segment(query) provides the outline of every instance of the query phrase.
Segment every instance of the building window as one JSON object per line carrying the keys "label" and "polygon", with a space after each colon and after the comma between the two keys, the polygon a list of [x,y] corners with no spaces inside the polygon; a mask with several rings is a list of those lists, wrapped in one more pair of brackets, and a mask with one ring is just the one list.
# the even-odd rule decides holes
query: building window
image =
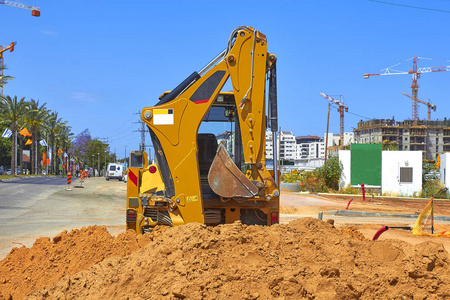
{"label": "building window", "polygon": [[400,167],[400,183],[412,183],[413,181],[413,168],[409,167]]}

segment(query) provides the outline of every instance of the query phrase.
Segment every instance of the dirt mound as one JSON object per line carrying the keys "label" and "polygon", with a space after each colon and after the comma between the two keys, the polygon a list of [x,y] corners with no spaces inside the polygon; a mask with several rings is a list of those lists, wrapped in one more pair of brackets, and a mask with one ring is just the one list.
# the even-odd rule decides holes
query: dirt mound
{"label": "dirt mound", "polygon": [[56,236],[51,240],[47,238],[38,238],[31,248],[14,248],[0,263],[0,299],[19,299],[31,292],[58,281],[65,276],[75,274],[90,267],[108,257],[115,256],[125,256],[146,245],[152,236],[136,236],[132,230],[115,237],[111,236],[105,227],[92,226],[69,232],[65,231]]}
{"label": "dirt mound", "polygon": [[[283,298],[288,299],[389,299],[396,298],[433,299],[450,297],[450,284],[449,257],[442,245],[434,243],[423,243],[415,246],[396,240],[372,241],[364,239],[352,229],[340,231],[330,224],[311,218],[292,221],[289,225],[278,225],[270,227],[248,226],[239,223],[209,227],[199,224],[191,224],[169,229],[159,235],[148,237],[149,244],[127,256],[122,256],[126,251],[119,251],[119,256],[109,258],[81,272],[67,277],[28,296],[29,299],[63,298],[68,299],[255,299]],[[59,258],[49,255],[52,242],[44,240],[30,249],[17,249],[0,263],[0,290],[22,280],[22,288],[28,283],[23,277],[32,272],[43,274],[47,267],[55,265],[54,270],[64,270],[67,261],[72,266],[76,255],[80,264],[86,256],[107,257],[100,252],[115,252],[99,245],[95,238],[90,249],[82,253],[78,251],[58,253]],[[37,258],[31,259],[34,247],[42,248],[42,256],[38,259],[47,260],[43,267],[38,263],[30,264]],[[13,256],[16,260],[22,257],[22,264],[30,266],[14,273],[18,265],[8,267]],[[130,237],[137,249],[140,243],[134,237]],[[76,248],[75,239],[67,243]],[[74,274],[61,271],[60,276]],[[40,287],[35,283],[29,283],[35,289]],[[18,251],[23,251],[23,255],[17,256]],[[85,234],[83,239],[88,239],[89,234]],[[54,245],[64,242],[63,238]],[[127,240],[123,238],[122,242],[126,244]]]}

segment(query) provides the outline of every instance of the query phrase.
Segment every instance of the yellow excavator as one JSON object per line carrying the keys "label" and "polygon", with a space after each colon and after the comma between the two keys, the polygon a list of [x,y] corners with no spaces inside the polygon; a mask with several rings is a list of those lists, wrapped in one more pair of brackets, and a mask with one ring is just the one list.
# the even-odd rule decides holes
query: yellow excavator
{"label": "yellow excavator", "polygon": [[[161,95],[156,105],[142,109],[141,118],[148,126],[154,149],[154,160],[150,161],[147,153],[143,151],[130,152],[127,185],[127,206],[126,217],[127,229],[133,229],[138,233],[151,232],[156,225],[176,226],[191,222],[213,225],[232,223],[238,220],[247,225],[272,225],[279,222],[279,172],[277,168],[277,107],[276,56],[267,52],[267,40],[264,34],[251,27],[240,26],[231,33],[226,49],[199,71],[192,74],[172,90]],[[203,131],[208,124],[215,128],[230,128],[224,134],[217,136],[213,133]],[[266,160],[266,140],[274,156]],[[272,162],[273,168],[266,168],[266,163]],[[232,91],[222,91],[225,85]],[[268,97],[266,97],[266,86],[268,86]],[[271,130],[266,132],[268,126]]]}

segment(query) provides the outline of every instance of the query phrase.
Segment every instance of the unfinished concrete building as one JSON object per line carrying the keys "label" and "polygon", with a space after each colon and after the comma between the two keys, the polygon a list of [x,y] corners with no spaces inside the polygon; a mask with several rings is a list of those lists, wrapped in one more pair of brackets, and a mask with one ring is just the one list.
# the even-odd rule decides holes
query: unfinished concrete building
{"label": "unfinished concrete building", "polygon": [[354,130],[356,143],[369,143],[396,144],[399,150],[422,151],[424,159],[431,160],[436,160],[437,156],[445,152],[450,151],[450,120],[445,119],[442,121],[414,120],[396,121],[394,119],[374,119],[367,121],[360,121]]}

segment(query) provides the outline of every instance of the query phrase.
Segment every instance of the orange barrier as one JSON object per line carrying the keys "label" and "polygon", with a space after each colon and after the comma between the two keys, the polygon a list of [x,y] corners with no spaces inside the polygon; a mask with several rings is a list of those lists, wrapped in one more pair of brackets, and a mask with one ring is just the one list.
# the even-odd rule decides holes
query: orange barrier
{"label": "orange barrier", "polygon": [[70,187],[72,179],[72,174],[73,173],[69,172],[67,174],[67,185],[68,185],[66,189],[66,191],[71,191]]}

